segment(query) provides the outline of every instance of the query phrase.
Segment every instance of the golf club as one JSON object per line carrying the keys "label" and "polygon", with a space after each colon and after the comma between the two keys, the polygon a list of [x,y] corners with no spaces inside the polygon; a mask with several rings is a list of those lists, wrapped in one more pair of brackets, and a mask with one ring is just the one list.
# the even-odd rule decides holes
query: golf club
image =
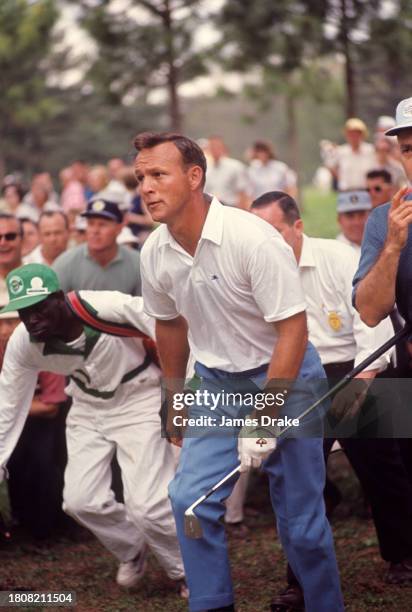
{"label": "golf club", "polygon": [[[343,388],[358,374],[398,342],[402,339],[412,334],[412,326],[406,325],[403,329],[398,332],[391,338],[377,349],[368,357],[352,370],[315,402],[298,416],[297,419],[303,419],[327,399],[332,396]],[[185,535],[190,538],[197,539],[202,538],[203,532],[200,521],[194,512],[195,508],[205,501],[211,494],[217,490],[231,478],[240,471],[240,464],[224,477],[186,509],[184,516],[184,521]],[[278,438],[287,432],[293,425],[288,425],[279,432],[277,436]]]}
{"label": "golf club", "polygon": [[198,518],[194,513],[194,509],[209,497],[213,493],[240,471],[240,464],[225,476],[192,504],[192,505],[187,508],[184,514],[184,528],[186,536],[193,539],[199,539],[203,537],[203,532],[201,524]]}

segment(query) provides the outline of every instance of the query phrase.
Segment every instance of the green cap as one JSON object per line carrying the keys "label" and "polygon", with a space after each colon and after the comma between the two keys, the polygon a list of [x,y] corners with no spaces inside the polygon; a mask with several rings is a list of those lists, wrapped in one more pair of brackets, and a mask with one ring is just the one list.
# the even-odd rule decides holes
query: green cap
{"label": "green cap", "polygon": [[9,298],[9,302],[5,307],[0,310],[0,314],[11,311],[23,309],[45,300],[51,294],[60,290],[59,280],[55,272],[51,268],[46,265],[33,263],[22,266],[11,271],[6,278],[6,282]]}

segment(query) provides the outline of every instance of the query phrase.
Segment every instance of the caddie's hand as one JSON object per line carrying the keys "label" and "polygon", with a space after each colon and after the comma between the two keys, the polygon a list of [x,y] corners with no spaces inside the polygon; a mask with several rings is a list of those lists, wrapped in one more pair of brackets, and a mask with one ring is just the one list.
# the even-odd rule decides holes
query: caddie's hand
{"label": "caddie's hand", "polygon": [[238,454],[241,465],[240,472],[246,472],[253,468],[259,468],[264,460],[275,450],[277,445],[276,432],[268,429],[263,429],[259,427],[254,427],[244,426],[239,433],[238,444]]}
{"label": "caddie's hand", "polygon": [[412,200],[406,200],[404,199],[410,188],[406,186],[400,189],[392,198],[388,218],[388,229],[386,242],[387,246],[394,248],[399,251],[403,249],[406,244],[408,237],[408,230],[409,226],[412,222]]}
{"label": "caddie's hand", "polygon": [[330,411],[333,416],[339,421],[344,419],[349,420],[355,417],[360,411],[367,394],[370,382],[370,379],[358,378],[354,378],[350,383],[335,395]]}

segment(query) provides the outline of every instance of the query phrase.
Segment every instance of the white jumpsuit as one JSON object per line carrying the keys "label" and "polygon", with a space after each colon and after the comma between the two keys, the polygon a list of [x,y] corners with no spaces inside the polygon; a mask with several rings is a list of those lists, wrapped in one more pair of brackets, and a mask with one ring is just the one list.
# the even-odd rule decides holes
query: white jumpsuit
{"label": "white jumpsuit", "polygon": [[[68,462],[65,475],[64,509],[95,534],[104,545],[121,563],[133,559],[146,541],[171,579],[181,579],[184,574],[167,487],[174,475],[175,462],[170,444],[161,436],[160,411],[160,370],[152,363],[125,382],[122,378],[142,365],[147,355],[141,339],[117,337],[86,330],[86,335],[73,343],[32,343],[24,325],[19,324],[8,343],[0,379],[0,466],[4,467],[19,437],[30,407],[39,370],[73,376],[65,391],[74,399],[67,421]],[[150,336],[154,335],[154,322],[142,312],[142,298],[128,296],[115,292],[85,292],[80,294],[89,298],[101,317],[131,324]],[[122,474],[125,504],[117,503],[111,488],[111,459],[116,451]],[[88,356],[83,353],[94,344]]]}

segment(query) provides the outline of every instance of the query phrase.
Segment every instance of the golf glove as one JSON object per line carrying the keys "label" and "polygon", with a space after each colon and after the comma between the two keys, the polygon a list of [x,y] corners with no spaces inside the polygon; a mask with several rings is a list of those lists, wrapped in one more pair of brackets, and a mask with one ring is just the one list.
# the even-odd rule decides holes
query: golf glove
{"label": "golf glove", "polygon": [[239,459],[241,464],[240,472],[246,472],[253,468],[259,468],[264,460],[276,449],[277,444],[276,431],[272,429],[265,429],[260,427],[244,426],[239,433],[238,446]]}

